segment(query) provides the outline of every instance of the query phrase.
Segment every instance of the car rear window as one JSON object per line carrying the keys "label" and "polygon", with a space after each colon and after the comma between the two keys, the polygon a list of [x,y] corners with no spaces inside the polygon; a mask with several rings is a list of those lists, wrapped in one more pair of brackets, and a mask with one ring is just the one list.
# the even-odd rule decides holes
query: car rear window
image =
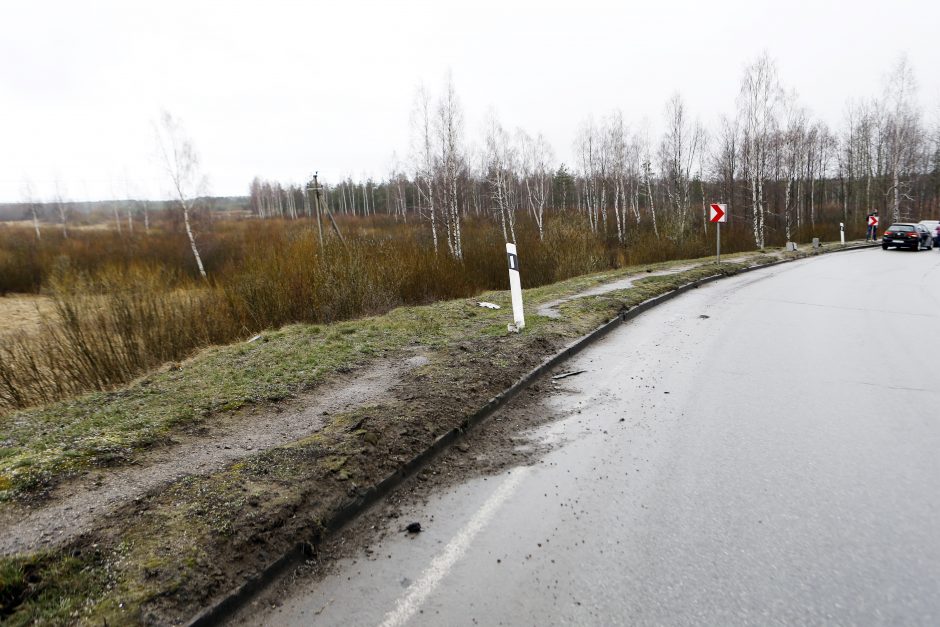
{"label": "car rear window", "polygon": [[895,232],[909,232],[915,230],[913,226],[909,225],[893,225],[887,230]]}

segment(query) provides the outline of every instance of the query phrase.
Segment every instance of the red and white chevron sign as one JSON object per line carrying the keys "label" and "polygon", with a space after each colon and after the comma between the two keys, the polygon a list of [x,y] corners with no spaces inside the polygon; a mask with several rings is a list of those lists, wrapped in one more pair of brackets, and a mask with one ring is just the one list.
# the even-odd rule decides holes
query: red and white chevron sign
{"label": "red and white chevron sign", "polygon": [[727,222],[727,205],[715,203],[710,205],[710,216],[709,220],[714,223],[719,222]]}

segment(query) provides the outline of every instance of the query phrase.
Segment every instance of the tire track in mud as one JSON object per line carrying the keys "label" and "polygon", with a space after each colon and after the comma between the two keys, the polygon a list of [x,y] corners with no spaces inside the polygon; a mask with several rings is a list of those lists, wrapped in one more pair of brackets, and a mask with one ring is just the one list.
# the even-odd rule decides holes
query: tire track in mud
{"label": "tire track in mud", "polygon": [[173,435],[174,443],[148,451],[130,465],[114,469],[94,469],[79,479],[65,482],[56,488],[48,500],[36,506],[9,504],[0,515],[0,556],[51,548],[92,530],[97,522],[122,504],[185,476],[209,474],[252,454],[298,440],[315,433],[327,424],[330,415],[351,410],[386,397],[405,372],[428,362],[424,356],[416,356],[396,364],[385,361],[367,367],[349,376],[328,382],[292,401],[289,409],[269,408],[243,414],[222,424],[209,425],[206,432],[195,435]]}
{"label": "tire track in mud", "polygon": [[537,309],[537,315],[558,319],[563,316],[557,308],[562,304],[586,297],[602,295],[614,291],[632,288],[635,281],[643,278],[676,274],[695,268],[698,264],[691,264],[658,271],[632,275],[599,285],[570,296],[550,301],[541,305]]}

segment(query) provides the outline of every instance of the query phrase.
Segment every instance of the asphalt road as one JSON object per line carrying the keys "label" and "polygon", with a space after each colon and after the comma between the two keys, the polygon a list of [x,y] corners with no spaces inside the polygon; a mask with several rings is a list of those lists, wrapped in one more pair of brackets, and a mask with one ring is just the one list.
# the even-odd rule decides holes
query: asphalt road
{"label": "asphalt road", "polygon": [[432,495],[407,516],[424,522],[425,531],[414,538],[398,533],[383,542],[379,554],[345,560],[323,581],[296,585],[280,606],[253,619],[268,624],[362,625],[859,624],[940,625],[940,253],[873,250],[838,254],[751,273],[705,286],[633,320],[565,365],[588,372],[560,381],[560,392],[544,400],[546,411],[562,416],[531,436],[558,445],[538,463]]}

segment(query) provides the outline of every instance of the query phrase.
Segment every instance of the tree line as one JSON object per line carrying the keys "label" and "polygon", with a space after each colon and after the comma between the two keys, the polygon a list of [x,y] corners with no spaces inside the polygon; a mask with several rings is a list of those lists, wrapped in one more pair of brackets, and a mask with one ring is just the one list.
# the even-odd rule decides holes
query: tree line
{"label": "tree line", "polygon": [[[940,217],[940,125],[929,125],[917,104],[914,74],[903,56],[893,65],[878,94],[864,101],[847,103],[842,128],[833,129],[813,115],[780,80],[776,62],[765,53],[744,69],[734,113],[721,116],[712,133],[691,115],[678,92],[664,106],[662,134],[653,138],[645,127],[627,124],[619,111],[584,121],[573,141],[575,164],[560,164],[544,135],[505,128],[493,112],[486,119],[484,136],[469,144],[464,134],[462,110],[451,78],[435,99],[423,88],[417,91],[411,119],[411,140],[406,161],[398,160],[383,181],[346,179],[322,188],[322,201],[332,213],[365,216],[383,214],[402,221],[421,220],[429,227],[432,246],[460,260],[462,253],[461,224],[469,216],[488,216],[499,222],[505,241],[514,241],[517,216],[528,215],[544,238],[545,212],[578,212],[592,230],[626,244],[631,230],[644,226],[657,238],[677,239],[709,231],[707,205],[712,202],[727,202],[733,221],[747,225],[756,247],[764,248],[768,235],[789,241],[801,233],[812,233],[820,221],[860,225],[869,209],[879,209],[892,221]],[[313,216],[308,185],[287,185],[255,179],[250,186],[250,209],[258,218]]]}

